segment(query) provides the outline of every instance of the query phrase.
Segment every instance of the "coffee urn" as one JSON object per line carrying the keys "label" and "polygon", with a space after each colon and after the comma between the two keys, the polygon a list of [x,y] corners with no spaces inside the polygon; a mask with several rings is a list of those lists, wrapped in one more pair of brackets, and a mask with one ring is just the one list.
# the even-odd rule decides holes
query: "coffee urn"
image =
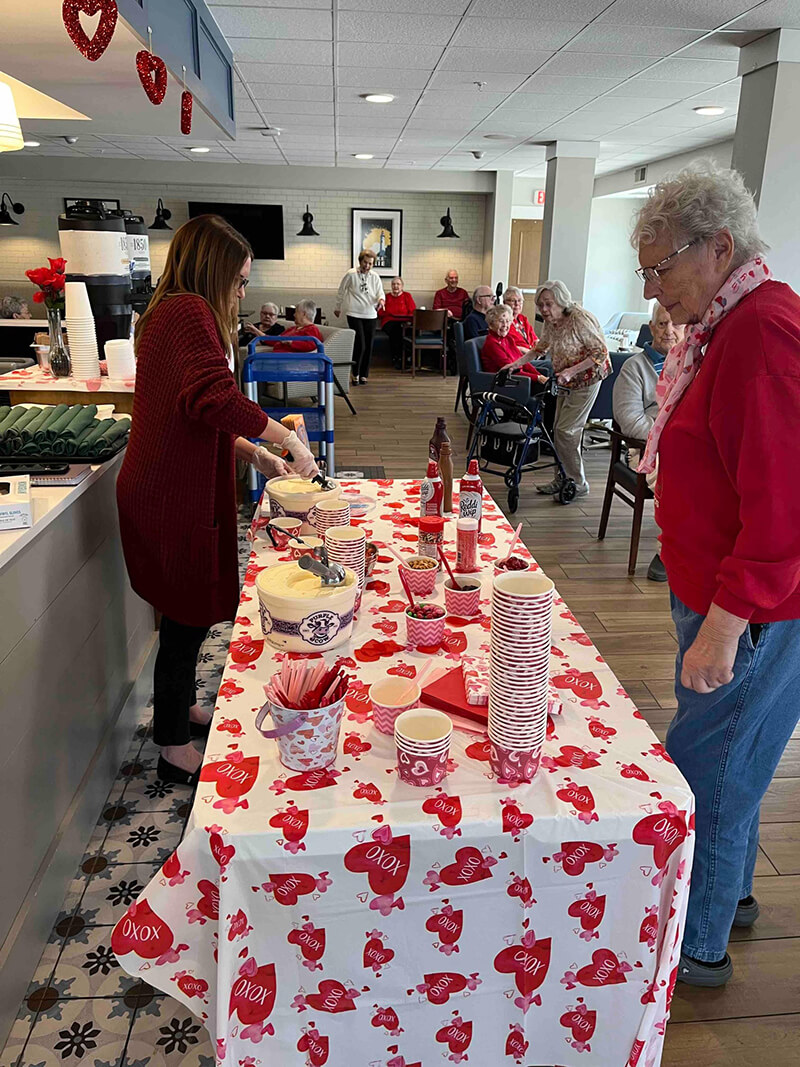
{"label": "coffee urn", "polygon": [[66,281],[80,281],[86,284],[95,324],[98,347],[102,354],[106,340],[129,337],[132,318],[132,293],[130,260],[125,220],[107,213],[100,201],[81,201],[71,207],[65,215],[59,216],[59,237],[62,257],[66,260]]}

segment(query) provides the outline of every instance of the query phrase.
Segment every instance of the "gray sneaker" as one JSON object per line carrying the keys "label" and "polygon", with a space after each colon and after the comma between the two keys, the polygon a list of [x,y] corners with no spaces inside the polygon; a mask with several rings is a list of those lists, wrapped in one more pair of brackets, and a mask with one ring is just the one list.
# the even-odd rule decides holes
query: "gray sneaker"
{"label": "gray sneaker", "polygon": [[677,981],[693,986],[709,988],[721,987],[729,981],[733,973],[733,967],[730,957],[726,952],[723,965],[717,966],[710,966],[685,955],[681,953],[677,976]]}
{"label": "gray sneaker", "polygon": [[733,923],[734,927],[744,928],[752,926],[759,916],[760,910],[757,900],[752,895],[739,902],[737,906]]}
{"label": "gray sneaker", "polygon": [[553,481],[541,486],[536,486],[536,491],[541,494],[546,495],[557,495],[560,489],[560,483]]}

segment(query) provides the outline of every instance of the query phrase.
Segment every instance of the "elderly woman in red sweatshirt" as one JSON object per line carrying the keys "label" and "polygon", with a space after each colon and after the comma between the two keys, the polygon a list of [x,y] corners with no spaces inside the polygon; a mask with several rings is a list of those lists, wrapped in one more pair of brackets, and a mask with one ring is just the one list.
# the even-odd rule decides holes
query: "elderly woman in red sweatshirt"
{"label": "elderly woman in red sweatshirt", "polygon": [[379,313],[380,328],[387,334],[390,344],[390,352],[393,365],[398,368],[402,366],[403,358],[403,333],[405,325],[409,324],[412,320],[416,305],[412,295],[404,290],[404,283],[402,277],[396,277],[391,280],[390,292],[386,294],[384,307]]}
{"label": "elderly woman in red sweatshirt", "polygon": [[506,304],[492,305],[485,314],[488,331],[480,355],[482,369],[495,374],[505,368],[512,369],[539,382],[547,381],[531,363],[522,363],[518,347],[510,334],[514,316],[512,308]]}
{"label": "elderly woman in red sweatshirt", "polygon": [[705,163],[658,184],[638,212],[632,239],[638,252],[645,299],[656,298],[676,323],[688,326],[684,340],[670,350],[657,389],[659,409],[639,470],[652,471],[658,457],[657,516],[679,646],[675,686],[679,706],[667,735],[666,748],[690,784],[696,798],[694,867],[678,980],[701,986],[720,986],[730,978],[733,968],[726,948],[731,926],[749,927],[759,916],[752,890],[758,844],[759,806],[800,715],[800,495],[796,490],[800,456],[800,298],[788,285],[772,280],[757,226],[755,204],[740,175]]}

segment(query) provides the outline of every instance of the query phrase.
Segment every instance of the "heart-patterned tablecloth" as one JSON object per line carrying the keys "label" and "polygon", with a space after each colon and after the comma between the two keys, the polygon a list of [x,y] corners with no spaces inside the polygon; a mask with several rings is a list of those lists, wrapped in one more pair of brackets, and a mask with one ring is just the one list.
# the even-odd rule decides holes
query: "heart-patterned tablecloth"
{"label": "heart-patterned tablecloth", "polygon": [[[436,1063],[654,1066],[658,1065],[677,966],[693,847],[693,796],[681,775],[562,600],[555,602],[552,674],[564,711],[551,719],[540,771],[532,784],[515,788],[492,777],[485,734],[455,731],[447,776],[438,787],[418,789],[398,781],[393,740],[372,728],[369,686],[387,673],[412,678],[431,653],[445,668],[488,651],[492,564],[507,544],[512,530],[487,494],[479,556],[484,569],[482,614],[472,621],[448,617],[443,645],[434,652],[406,650],[402,589],[387,544],[408,555],[416,550],[420,482],[388,480],[345,484],[345,490],[375,497],[376,505],[360,522],[381,549],[350,643],[325,656],[353,673],[335,767],[294,773],[278,763],[276,742],[261,737],[254,725],[266,681],[282,658],[260,635],[255,577],[262,568],[285,557],[258,539],[251,556],[194,808],[182,843],[115,929],[112,944],[123,969],[174,996],[204,1020],[225,1066],[431,1067]],[[455,518],[446,521],[446,550],[454,560]],[[434,599],[443,603],[441,578]]]}

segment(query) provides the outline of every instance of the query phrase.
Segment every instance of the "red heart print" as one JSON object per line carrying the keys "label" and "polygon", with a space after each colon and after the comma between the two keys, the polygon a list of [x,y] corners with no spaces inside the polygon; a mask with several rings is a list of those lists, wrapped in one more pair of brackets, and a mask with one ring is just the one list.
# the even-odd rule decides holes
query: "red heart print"
{"label": "red heart print", "polygon": [[232,986],[229,1004],[229,1018],[235,1013],[245,1026],[264,1022],[273,1010],[277,987],[274,963],[253,968],[253,960],[249,960],[250,968],[243,964]]}
{"label": "red heart print", "polygon": [[603,894],[592,899],[585,897],[572,903],[567,910],[569,915],[580,920],[581,928],[585,931],[597,929],[601,922],[604,914],[606,898]]}
{"label": "red heart print", "polygon": [[274,898],[277,903],[286,906],[292,906],[296,904],[300,896],[308,895],[316,890],[316,881],[314,877],[308,874],[300,873],[298,874],[269,874],[269,883],[273,888]]}
{"label": "red heart print", "polygon": [[201,896],[197,904],[197,910],[210,919],[217,920],[219,913],[219,889],[216,884],[207,879],[203,879],[197,882],[197,888],[200,892]]}
{"label": "red heart print", "polygon": [[560,1016],[560,1025],[571,1030],[574,1040],[585,1044],[592,1038],[596,1025],[596,1012],[586,1010],[584,1004],[578,1009],[568,1011]]}
{"label": "red heart print", "polygon": [[373,1027],[383,1027],[390,1032],[397,1030],[399,1027],[399,1019],[394,1007],[379,1008],[370,1021]]}
{"label": "red heart print", "polygon": [[344,752],[353,756],[357,759],[365,752],[369,751],[372,747],[370,743],[364,740],[356,733],[351,733],[346,736],[343,746]]}
{"label": "red heart print", "polygon": [[590,789],[586,786],[579,786],[571,783],[565,785],[557,791],[556,796],[563,801],[571,805],[577,810],[583,812],[590,812],[595,810],[595,802]]}
{"label": "red heart print", "polygon": [[450,797],[443,794],[436,797],[426,799],[422,806],[423,812],[437,816],[444,827],[457,827],[462,817],[462,807],[460,797]]}
{"label": "red heart print", "polygon": [[424,992],[429,1002],[436,1005],[443,1005],[447,1003],[450,996],[463,991],[467,986],[467,979],[461,974],[454,972],[438,972],[430,974],[425,974],[423,978],[424,986],[419,989]]}
{"label": "red heart print", "polygon": [[467,648],[467,636],[462,632],[453,632],[445,629],[443,638],[439,646],[449,653],[461,653]]}
{"label": "red heart print", "polygon": [[238,763],[226,760],[204,765],[200,775],[200,781],[212,781],[216,783],[217,794],[224,798],[241,797],[250,791],[255,783],[259,768],[259,756],[242,758]]}
{"label": "red heart print", "polygon": [[264,644],[264,640],[254,640],[248,636],[244,636],[238,640],[230,642],[230,652],[234,663],[239,664],[250,664],[259,658],[263,652]]}
{"label": "red heart print", "polygon": [[634,763],[627,765],[623,765],[620,771],[620,776],[629,779],[634,779],[642,781],[651,781],[646,771]]}
{"label": "red heart print", "polygon": [[561,861],[564,872],[572,876],[578,876],[582,874],[587,863],[599,862],[604,856],[604,851],[601,845],[595,842],[581,842],[573,841],[562,843],[561,848],[562,857]]}
{"label": "red heart print", "polygon": [[385,619],[373,624],[373,628],[381,632],[387,636],[391,636],[397,633],[398,627],[398,623],[392,620]]}
{"label": "red heart print", "polygon": [[572,745],[560,746],[560,755],[554,758],[554,763],[562,767],[575,767],[579,769],[588,769],[594,767],[600,766],[600,761],[597,759],[595,754],[588,754],[584,750]]}
{"label": "red heart print", "polygon": [[468,757],[477,761],[490,762],[490,753],[491,745],[487,738],[485,741],[471,743],[465,750]]}
{"label": "red heart print", "polygon": [[455,944],[459,939],[463,930],[463,911],[447,908],[430,916],[426,922],[426,929],[430,932],[436,934],[441,942],[448,945]]}
{"label": "red heart print", "polygon": [[517,989],[523,996],[527,996],[542,985],[549,969],[552,943],[550,938],[545,938],[528,945],[521,943],[514,944],[504,949],[495,957],[494,968],[500,973],[513,974]]}
{"label": "red heart print", "polygon": [[208,984],[205,980],[193,977],[187,973],[183,973],[176,981],[177,986],[187,997],[191,998],[196,996],[201,999],[205,999],[205,996],[208,991]]}
{"label": "red heart print", "polygon": [[572,671],[566,674],[557,675],[552,678],[552,683],[556,688],[569,690],[582,699],[589,700],[599,699],[602,695],[602,686],[593,672]]}
{"label": "red heart print", "polygon": [[286,839],[290,841],[301,841],[307,832],[309,820],[309,813],[307,809],[300,810],[291,804],[286,811],[277,813],[270,818],[269,825],[281,829]]}
{"label": "red heart print", "polygon": [[292,930],[287,937],[289,943],[298,946],[304,959],[315,961],[320,960],[324,954],[326,943],[326,930],[321,928],[317,930],[312,923],[306,923],[302,928]]}
{"label": "red heart print", "polygon": [[212,854],[222,870],[228,865],[235,854],[235,847],[232,845],[224,845],[223,840],[220,834],[215,832],[210,835],[209,842],[209,846]]}
{"label": "red heart print", "polygon": [[605,740],[617,734],[617,732],[615,728],[603,724],[600,720],[594,719],[589,721],[588,730],[593,737]]}
{"label": "red heart print", "polygon": [[315,1029],[311,1028],[302,1035],[297,1044],[297,1050],[307,1055],[311,1067],[323,1067],[327,1063],[329,1052],[329,1038],[318,1033]]}
{"label": "red heart print", "polygon": [[111,948],[118,957],[132,952],[140,958],[149,960],[164,955],[172,945],[174,936],[168,924],[154,912],[148,902],[145,900],[132,903],[125,915],[118,923],[111,936]]}
{"label": "red heart print", "polygon": [[516,876],[507,890],[507,894],[512,897],[519,897],[523,905],[527,906],[530,901],[533,900],[533,891],[530,881],[527,877],[523,879]]}
{"label": "red heart print", "polygon": [[470,1045],[472,1038],[473,1025],[471,1021],[454,1020],[440,1029],[435,1034],[436,1041],[447,1045],[452,1054],[462,1054]]}
{"label": "red heart print", "polygon": [[330,768],[323,768],[304,772],[286,779],[284,784],[286,789],[297,791],[310,791],[337,785],[337,773]]}
{"label": "red heart print", "polygon": [[636,844],[653,845],[655,865],[662,870],[672,854],[682,843],[688,834],[684,812],[660,812],[657,814],[651,815],[639,821],[634,828],[632,836]]}
{"label": "red heart print", "polygon": [[[64,0],[62,7],[62,18],[69,37],[84,57],[94,62],[103,55],[114,33],[117,21],[118,11],[116,0]],[[90,39],[81,25],[79,15],[83,13],[91,17],[99,12],[101,16],[92,39]]]}
{"label": "red heart print", "polygon": [[383,799],[380,790],[372,783],[359,783],[353,793],[354,799],[368,799],[370,802],[378,804],[383,803]]}
{"label": "red heart print", "polygon": [[453,886],[461,886],[474,883],[492,877],[491,868],[485,864],[485,857],[475,846],[464,846],[456,851],[454,862],[443,868],[440,874],[440,881],[445,884]]}
{"label": "red heart print", "polygon": [[404,612],[407,605],[405,601],[398,600],[391,600],[384,604],[379,606],[378,610],[385,613],[399,613]]}
{"label": "red heart print", "polygon": [[369,686],[359,689],[349,689],[346,695],[345,701],[346,705],[350,711],[355,712],[364,713],[372,711],[372,702],[369,696]]}
{"label": "red heart print", "polygon": [[[405,883],[409,872],[411,853],[411,840],[409,835],[402,835],[387,842],[375,839],[359,844],[346,853],[344,863],[346,869],[352,872],[367,873],[369,886],[376,894],[381,895],[398,893]],[[389,828],[382,827],[377,834]]]}
{"label": "red heart print", "polygon": [[410,678],[416,677],[417,671],[414,665],[403,663],[401,662],[388,669],[386,673],[389,675]]}
{"label": "red heart print", "polygon": [[368,939],[363,952],[363,966],[378,971],[394,958],[395,954],[393,950],[384,946],[382,940],[378,938],[373,937]]}
{"label": "red heart print", "polygon": [[521,812],[516,803],[512,803],[503,805],[502,820],[502,829],[504,833],[511,833],[516,836],[523,830],[532,825],[534,818],[531,814]]}
{"label": "red heart print", "polygon": [[519,1030],[515,1029],[512,1023],[512,1028],[507,1038],[505,1048],[505,1056],[514,1058],[517,1064],[521,1064],[527,1053],[529,1046],[529,1042],[524,1039],[524,1034]]}
{"label": "red heart print", "polygon": [[243,688],[237,685],[234,681],[229,679],[221,685],[218,692],[220,696],[227,700],[231,699],[235,696],[239,695],[244,692]]}
{"label": "red heart print", "polygon": [[626,979],[624,971],[615,953],[609,949],[598,949],[592,953],[592,963],[585,966],[577,972],[577,981],[582,985],[589,987],[597,987],[625,983]]}
{"label": "red heart print", "polygon": [[167,68],[162,59],[146,50],[140,50],[136,56],[136,65],[139,79],[148,98],[154,105],[161,105],[166,94],[168,82]]}
{"label": "red heart print", "polygon": [[379,596],[384,596],[388,594],[390,590],[390,584],[384,580],[374,579],[366,584],[366,589],[374,592]]}
{"label": "red heart print", "polygon": [[657,913],[645,915],[640,927],[639,936],[639,942],[654,946],[658,937],[658,917]]}
{"label": "red heart print", "polygon": [[336,980],[325,979],[319,983],[318,992],[307,995],[306,1000],[309,1005],[316,1010],[333,1014],[355,1010],[355,1004],[353,998],[353,990],[349,991],[342,983]]}

